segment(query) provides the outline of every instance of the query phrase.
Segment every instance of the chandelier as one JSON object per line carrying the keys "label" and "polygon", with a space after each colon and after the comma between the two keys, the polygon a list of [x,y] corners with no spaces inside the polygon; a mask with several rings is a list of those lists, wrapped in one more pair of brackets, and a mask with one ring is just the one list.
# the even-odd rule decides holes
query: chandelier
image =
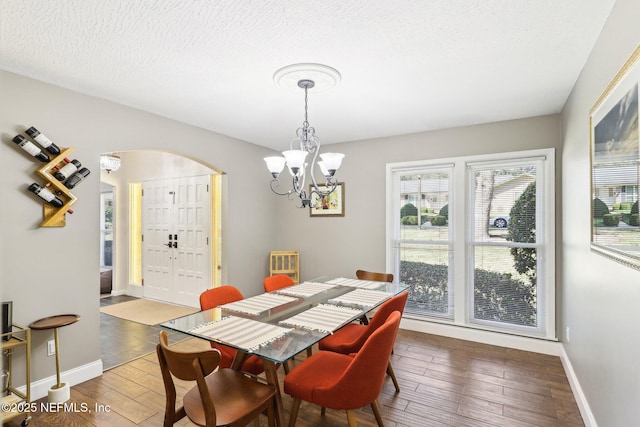
{"label": "chandelier", "polygon": [[115,154],[100,154],[100,169],[105,170],[109,173],[112,171],[116,171],[120,168],[121,164],[121,159],[119,155]]}
{"label": "chandelier", "polygon": [[[296,136],[290,142],[290,149],[281,153],[283,156],[264,157],[268,169],[271,173],[273,178],[270,183],[270,188],[275,194],[287,196],[291,198],[298,196],[301,202],[300,208],[310,207],[314,208],[316,203],[333,192],[336,188],[338,183],[334,175],[340,166],[344,155],[340,153],[319,153],[320,143],[314,128],[310,126],[308,119],[308,91],[316,85],[315,81],[307,78],[297,80],[297,86],[304,90],[305,98],[304,120],[301,127],[297,129]],[[286,164],[292,179],[292,185],[290,189],[283,192],[279,191],[280,181],[279,177]],[[297,64],[295,71],[300,72],[299,66],[312,65],[315,72],[321,71],[326,73],[326,69],[332,71],[331,76],[335,78],[334,85],[339,75],[335,69],[317,64]],[[325,180],[324,184],[318,185],[312,169],[316,163]],[[287,74],[282,71],[290,67],[286,67],[277,72],[274,78],[279,78]],[[304,188],[307,175],[311,181],[309,191]],[[311,166],[307,172],[308,163],[307,158],[308,154],[312,155]],[[316,160],[319,155],[322,161]]]}

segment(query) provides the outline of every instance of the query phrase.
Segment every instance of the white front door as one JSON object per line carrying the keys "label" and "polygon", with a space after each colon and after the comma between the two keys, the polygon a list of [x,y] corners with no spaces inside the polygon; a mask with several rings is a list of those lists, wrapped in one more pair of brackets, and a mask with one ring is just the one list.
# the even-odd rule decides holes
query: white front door
{"label": "white front door", "polygon": [[209,175],[144,182],[142,186],[143,190],[142,204],[143,248],[143,283],[144,297],[188,306],[199,307],[199,294],[210,287],[210,273],[211,257],[209,244],[211,199],[209,192]]}

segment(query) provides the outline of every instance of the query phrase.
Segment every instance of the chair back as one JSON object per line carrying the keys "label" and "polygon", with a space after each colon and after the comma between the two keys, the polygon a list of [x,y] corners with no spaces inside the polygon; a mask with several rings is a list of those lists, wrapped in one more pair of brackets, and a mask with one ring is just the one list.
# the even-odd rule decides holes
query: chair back
{"label": "chair back", "polygon": [[217,307],[221,305],[237,301],[244,299],[242,293],[235,287],[228,285],[218,287],[206,290],[200,294],[200,304],[201,310],[206,310]]}
{"label": "chair back", "polygon": [[156,348],[166,394],[165,425],[171,425],[186,415],[184,407],[176,408],[176,388],[172,376],[185,381],[196,381],[200,395],[202,408],[208,425],[215,425],[216,413],[206,382],[205,377],[211,373],[218,367],[220,359],[220,353],[216,348],[197,352],[187,352],[175,351],[168,346],[168,339],[165,331],[161,331],[159,343]]}
{"label": "chair back", "polygon": [[283,274],[277,274],[277,275],[266,277],[263,281],[265,292],[270,292],[287,287],[291,286],[295,284],[294,280],[290,276]]}
{"label": "chair back", "polygon": [[394,311],[387,317],[382,325],[370,335],[360,350],[356,354],[353,360],[333,388],[332,394],[340,397],[342,408],[357,408],[368,405],[377,399],[382,389],[388,364],[398,331],[401,317],[400,311]]}
{"label": "chair back", "polygon": [[408,296],[408,291],[403,291],[403,292],[391,298],[380,305],[375,314],[371,319],[362,335],[358,337],[357,341],[350,344],[349,347],[357,351],[365,342],[372,333],[384,324],[389,315],[394,311],[398,311],[402,317]]}
{"label": "chair back", "polygon": [[361,280],[367,280],[385,282],[389,282],[389,283],[393,282],[393,278],[394,278],[393,274],[373,272],[362,270],[356,270],[356,277]]}
{"label": "chair back", "polygon": [[160,366],[164,376],[165,369],[177,378],[186,381],[196,381],[196,374],[194,370],[194,361],[197,361],[202,368],[204,377],[214,371],[218,366],[220,358],[220,354],[218,350],[212,349],[196,352],[184,352],[171,349],[168,345],[168,339],[165,331],[160,331],[160,341],[157,346],[157,350]]}

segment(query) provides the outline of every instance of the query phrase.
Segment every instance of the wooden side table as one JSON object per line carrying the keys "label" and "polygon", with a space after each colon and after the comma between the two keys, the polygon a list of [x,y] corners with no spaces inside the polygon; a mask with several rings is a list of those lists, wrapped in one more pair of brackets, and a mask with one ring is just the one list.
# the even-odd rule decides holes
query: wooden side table
{"label": "wooden side table", "polygon": [[66,314],[62,315],[57,315],[44,318],[32,322],[29,326],[32,330],[46,330],[53,329],[54,331],[56,366],[56,385],[52,386],[49,391],[49,401],[56,402],[64,402],[68,400],[70,396],[69,386],[61,382],[59,348],[58,328],[73,324],[80,320],[80,316],[75,314]]}

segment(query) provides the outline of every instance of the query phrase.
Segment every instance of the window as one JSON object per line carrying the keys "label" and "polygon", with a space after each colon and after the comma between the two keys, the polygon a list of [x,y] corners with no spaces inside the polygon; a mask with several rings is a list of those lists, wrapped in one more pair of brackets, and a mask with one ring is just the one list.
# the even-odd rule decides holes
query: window
{"label": "window", "polygon": [[103,267],[113,267],[113,210],[113,192],[102,192],[100,195],[100,239],[101,243],[100,248],[100,265]]}
{"label": "window", "polygon": [[388,215],[388,267],[401,282],[412,285],[406,312],[409,316],[459,325],[536,337],[555,338],[554,233],[554,150],[536,150],[524,152],[395,164],[387,165],[388,192],[390,211]]}
{"label": "window", "polygon": [[452,165],[437,165],[416,170],[394,170],[394,179],[397,189],[400,216],[398,222],[397,237],[394,241],[392,250],[396,265],[395,274],[404,283],[413,284],[405,311],[453,318],[450,283],[450,255],[452,251],[448,217],[448,211],[452,174]]}

